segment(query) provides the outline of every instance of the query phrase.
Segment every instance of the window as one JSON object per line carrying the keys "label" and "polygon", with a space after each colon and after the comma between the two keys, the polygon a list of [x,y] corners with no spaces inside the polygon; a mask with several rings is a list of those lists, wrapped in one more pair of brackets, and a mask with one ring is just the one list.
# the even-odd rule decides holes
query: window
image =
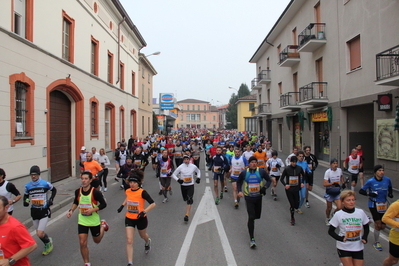
{"label": "window", "polygon": [[120,80],[119,81],[120,85],[120,89],[124,90],[124,63],[120,62],[120,78],[119,76]]}
{"label": "window", "polygon": [[195,114],[191,114],[191,121],[196,121],[196,115]]}
{"label": "window", "polygon": [[132,95],[135,95],[136,93],[136,85],[135,87],[136,83],[136,76],[135,72],[132,71]]}
{"label": "window", "polygon": [[196,106],[198,107],[198,112],[200,109],[200,105]]}
{"label": "window", "polygon": [[299,98],[298,91],[299,93],[298,86],[298,74],[297,72],[293,74],[293,85],[294,89],[293,87],[295,94],[295,99],[297,102]]}
{"label": "window", "polygon": [[278,83],[279,95],[282,95],[282,82],[280,82]]}
{"label": "window", "polygon": [[182,122],[184,119],[184,115],[181,115],[180,118]]}
{"label": "window", "polygon": [[18,74],[14,74],[9,77],[10,89],[10,115],[11,137],[11,146],[14,146],[19,143],[29,143],[34,144],[34,95],[35,83],[23,73]]}
{"label": "window", "polygon": [[204,105],[204,111],[208,110],[206,109],[206,105]]}
{"label": "window", "polygon": [[279,59],[280,57],[281,49],[281,45],[280,43],[277,47],[277,55]]}
{"label": "window", "polygon": [[361,67],[361,49],[360,36],[358,36],[347,42],[347,44],[349,52],[349,68],[351,71]]}
{"label": "window", "polygon": [[149,87],[148,89],[148,106],[150,106],[151,100],[151,92]]}
{"label": "window", "polygon": [[255,103],[249,103],[249,111],[252,111],[254,107]]}
{"label": "window", "polygon": [[74,32],[75,20],[70,17],[64,11],[62,12],[63,18],[63,25],[62,46],[62,58],[72,63],[74,63]]}
{"label": "window", "polygon": [[125,135],[124,132],[125,127],[124,122],[124,108],[122,105],[120,108],[120,139],[124,138]]}
{"label": "window", "polygon": [[99,41],[92,37],[91,38],[91,73],[94,75],[98,76],[98,67],[99,59],[98,61],[99,53]]}
{"label": "window", "polygon": [[150,85],[151,81],[151,76],[149,72],[148,74],[148,82]]}
{"label": "window", "polygon": [[206,121],[206,116],[204,114],[203,121]]}
{"label": "window", "polygon": [[150,122],[150,117],[147,118],[148,122],[148,133],[152,132],[151,131],[150,126],[151,125]]}
{"label": "window", "polygon": [[142,83],[142,94],[141,92],[142,103],[146,102],[145,101],[144,97],[145,93],[144,83],[143,85]]}
{"label": "window", "polygon": [[217,120],[216,119],[216,116],[213,116],[213,121]]}
{"label": "window", "polygon": [[32,42],[33,42],[33,9],[34,3],[33,5],[34,0],[21,0],[17,1],[14,1],[13,20],[13,27],[12,31],[16,34]]}
{"label": "window", "polygon": [[192,105],[192,110],[195,110],[195,105]]}
{"label": "window", "polygon": [[190,110],[190,106],[188,104],[187,106],[187,110]]}
{"label": "window", "polygon": [[108,71],[107,76],[107,81],[112,84],[113,84],[113,62],[114,56],[109,50],[108,53],[108,58],[107,67]]}
{"label": "window", "polygon": [[201,121],[201,115],[200,114],[196,114],[196,121]]}
{"label": "window", "polygon": [[297,45],[297,31],[296,27],[292,30],[293,44],[296,45]]}
{"label": "window", "polygon": [[142,68],[142,78],[146,77],[145,76],[145,68],[142,66],[141,70]]}
{"label": "window", "polygon": [[145,118],[146,117],[142,116],[142,126],[141,124],[142,131],[142,135],[144,135],[144,131],[145,123],[144,125]]}
{"label": "window", "polygon": [[98,133],[98,125],[99,121],[98,116],[98,109],[99,103],[95,96],[90,99],[90,108],[91,106],[90,114],[91,132],[91,139],[96,138],[98,138],[99,134]]}
{"label": "window", "polygon": [[186,114],[186,120],[189,121],[190,121],[190,114]]}

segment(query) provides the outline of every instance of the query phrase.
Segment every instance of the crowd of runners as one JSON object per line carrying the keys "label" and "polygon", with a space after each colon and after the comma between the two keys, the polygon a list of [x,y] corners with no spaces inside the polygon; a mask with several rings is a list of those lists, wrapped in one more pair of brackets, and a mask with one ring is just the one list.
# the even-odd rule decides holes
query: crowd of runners
{"label": "crowd of runners", "polygon": [[[195,184],[199,184],[201,180],[200,161],[202,152],[205,159],[206,169],[211,172],[214,188],[215,204],[219,205],[224,196],[230,189],[233,196],[232,208],[239,209],[240,199],[244,199],[248,216],[247,224],[250,241],[250,248],[256,248],[254,232],[256,219],[261,219],[262,200],[270,186],[270,196],[275,202],[278,198],[277,187],[281,181],[288,201],[289,213],[287,220],[293,227],[296,223],[295,214],[303,214],[302,207],[311,208],[308,196],[313,187],[313,176],[319,164],[315,155],[311,153],[311,147],[295,147],[290,155],[282,160],[266,136],[233,131],[211,132],[207,130],[186,130],[167,135],[151,135],[144,139],[121,140],[113,154],[116,172],[116,179],[127,196],[117,211],[120,214],[125,208],[126,248],[128,265],[133,265],[133,238],[136,227],[144,243],[145,254],[151,251],[151,239],[147,231],[147,215],[156,205],[153,199],[143,187],[145,169],[151,164],[154,174],[158,178],[159,194],[163,196],[163,203],[168,203],[168,196],[172,195],[171,181],[179,182],[182,197],[185,204],[183,219],[184,223],[189,223],[194,197]],[[368,206],[374,222],[374,236],[373,247],[380,252],[383,248],[379,240],[380,231],[388,224],[391,228],[389,247],[389,257],[384,260],[383,265],[395,265],[399,260],[399,202],[389,203],[388,199],[393,197],[391,180],[384,175],[384,168],[380,165],[374,166],[374,176],[364,182],[363,167],[364,159],[362,155],[361,145],[357,145],[343,163],[343,169],[338,167],[339,163],[337,159],[332,159],[324,177],[326,208],[326,222],[328,234],[336,240],[337,251],[342,265],[364,265],[363,249],[368,239],[370,218],[362,210],[355,207],[356,197],[355,189],[359,175],[361,185],[359,194],[369,197]],[[87,241],[89,230],[95,243],[100,243],[109,226],[106,221],[101,219],[99,211],[108,206],[103,193],[107,192],[107,176],[111,161],[101,148],[98,153],[94,146],[89,152],[83,146],[80,153],[81,165],[81,186],[76,189],[73,203],[66,216],[70,219],[76,209],[78,213],[78,231],[81,255],[86,266],[91,266]],[[13,184],[5,180],[6,175],[4,169],[0,170],[0,198],[0,225],[0,231],[5,229],[1,222],[17,224],[17,220],[12,218],[13,205],[22,198],[24,206],[30,206],[32,219],[37,235],[44,245],[43,255],[49,254],[53,249],[53,240],[44,232],[51,213],[50,208],[58,191],[51,183],[40,178],[40,169],[35,164],[29,171],[32,181],[26,184],[23,196]],[[24,231],[23,235],[24,243],[17,239],[9,239],[5,242],[0,239],[1,249],[9,265],[25,260],[27,255],[38,246]],[[18,245],[7,245],[11,241],[17,241]],[[343,170],[349,172],[349,177],[343,176]]]}

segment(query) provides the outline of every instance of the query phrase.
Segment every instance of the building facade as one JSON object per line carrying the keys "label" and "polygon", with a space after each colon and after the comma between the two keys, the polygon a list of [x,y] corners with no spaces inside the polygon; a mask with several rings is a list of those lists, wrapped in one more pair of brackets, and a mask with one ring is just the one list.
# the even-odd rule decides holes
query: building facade
{"label": "building facade", "polygon": [[211,105],[209,102],[193,99],[187,99],[176,102],[181,108],[178,113],[178,121],[177,128],[193,128],[204,129],[206,128],[215,130],[219,128],[219,112],[216,106]]}
{"label": "building facade", "polygon": [[139,58],[140,65],[139,66],[140,71],[139,78],[139,89],[138,93],[139,97],[139,113],[138,134],[138,138],[144,138],[150,134],[150,133],[157,132],[157,129],[152,129],[153,121],[153,78],[157,73],[155,69],[151,63],[145,55],[140,53]]}
{"label": "building facade", "polygon": [[226,105],[218,106],[217,108],[219,112],[219,129],[225,129],[227,124],[227,120],[226,115],[229,104],[224,104]]}
{"label": "building facade", "polygon": [[[137,135],[138,88],[138,80],[134,77],[138,71],[140,49],[147,44],[118,0],[105,1],[86,0],[66,1],[44,1],[24,0],[18,1],[9,0],[1,2],[0,19],[0,63],[1,73],[0,80],[1,106],[3,113],[1,120],[1,138],[0,151],[4,154],[2,162],[10,179],[27,176],[31,165],[38,165],[43,172],[41,177],[56,181],[79,173],[79,154],[82,146],[86,146],[89,152],[92,146],[112,152],[118,141],[131,135]],[[26,167],[21,167],[21,160]]]}
{"label": "building facade", "polygon": [[[327,162],[334,157],[344,161],[356,144],[362,144],[366,169],[371,169],[376,163],[384,165],[388,176],[392,176],[399,170],[398,143],[398,131],[394,131],[395,110],[387,107],[398,100],[392,100],[399,96],[399,75],[397,60],[399,37],[395,28],[388,26],[399,24],[399,2],[386,0],[377,1],[369,0],[360,1],[348,0],[339,1],[317,0],[292,0],[249,61],[256,64],[256,77],[252,80],[251,89],[256,91],[259,121],[258,131],[264,131],[276,149],[289,153],[293,146],[302,147],[309,144],[319,160]],[[386,106],[377,102],[382,99]]]}
{"label": "building facade", "polygon": [[255,132],[257,132],[257,118],[253,116],[253,111],[255,107],[257,96],[252,94],[239,98],[236,103],[237,107],[237,127],[238,131]]}

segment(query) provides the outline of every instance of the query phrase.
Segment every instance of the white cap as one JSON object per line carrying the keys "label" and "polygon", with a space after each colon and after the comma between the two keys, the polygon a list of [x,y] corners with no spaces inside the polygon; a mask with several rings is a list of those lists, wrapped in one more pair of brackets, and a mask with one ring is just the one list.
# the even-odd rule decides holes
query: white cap
{"label": "white cap", "polygon": [[87,147],[83,146],[82,145],[81,150],[86,150],[86,148]]}

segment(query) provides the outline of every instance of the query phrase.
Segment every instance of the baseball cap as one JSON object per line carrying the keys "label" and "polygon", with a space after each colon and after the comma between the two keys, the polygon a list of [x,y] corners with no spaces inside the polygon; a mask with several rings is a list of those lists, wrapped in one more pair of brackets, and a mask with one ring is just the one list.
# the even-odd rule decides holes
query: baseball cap
{"label": "baseball cap", "polygon": [[83,146],[82,145],[81,150],[86,150],[86,148],[87,147]]}

